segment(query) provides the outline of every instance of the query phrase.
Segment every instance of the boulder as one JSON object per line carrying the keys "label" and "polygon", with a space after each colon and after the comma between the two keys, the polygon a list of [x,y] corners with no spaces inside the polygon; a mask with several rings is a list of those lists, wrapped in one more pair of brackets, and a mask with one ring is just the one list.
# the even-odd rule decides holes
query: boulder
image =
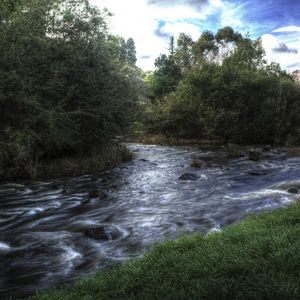
{"label": "boulder", "polygon": [[60,188],[58,184],[56,182],[52,182],[49,186],[50,189],[57,190]]}
{"label": "boulder", "polygon": [[270,145],[266,145],[262,150],[264,152],[270,152],[271,150],[271,146]]}
{"label": "boulder", "polygon": [[86,237],[97,240],[114,240],[119,238],[123,235],[122,232],[117,226],[113,225],[102,225],[100,226],[93,226],[84,230],[84,232],[83,232]]}
{"label": "boulder", "polygon": [[236,159],[242,157],[243,157],[243,153],[242,153],[240,148],[236,145],[232,144],[228,144],[225,148],[226,154],[228,159]]}
{"label": "boulder", "polygon": [[88,193],[89,198],[95,198],[99,197],[99,191],[95,189],[91,190],[89,190]]}
{"label": "boulder", "polygon": [[108,192],[107,191],[94,189],[95,190],[90,190],[88,191],[88,195],[89,199],[96,198],[106,198],[108,196]]}
{"label": "boulder", "polygon": [[199,159],[200,158],[194,158],[191,164],[191,167],[195,168],[199,168],[207,166],[206,165],[204,161]]}
{"label": "boulder", "polygon": [[251,150],[250,149],[249,154],[248,156],[249,160],[253,161],[257,161],[256,162],[260,160],[261,158],[261,152],[256,150]]}
{"label": "boulder", "polygon": [[276,187],[278,188],[292,194],[298,194],[300,191],[300,181],[298,180],[294,180],[296,181],[293,181],[281,184]]}
{"label": "boulder", "polygon": [[291,187],[286,191],[289,193],[294,194],[298,194],[299,192],[298,188],[296,187]]}
{"label": "boulder", "polygon": [[194,181],[199,179],[199,176],[195,174],[191,173],[186,173],[182,174],[179,178],[179,180],[187,181],[188,180],[192,180]]}
{"label": "boulder", "polygon": [[252,176],[263,176],[267,174],[267,172],[262,170],[252,170],[254,171],[249,171],[248,174]]}

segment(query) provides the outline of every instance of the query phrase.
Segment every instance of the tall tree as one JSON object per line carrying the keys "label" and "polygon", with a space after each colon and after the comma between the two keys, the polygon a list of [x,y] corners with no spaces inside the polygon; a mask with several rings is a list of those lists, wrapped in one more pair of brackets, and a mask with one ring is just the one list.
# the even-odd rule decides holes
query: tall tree
{"label": "tall tree", "polygon": [[132,66],[135,66],[137,60],[136,55],[136,49],[134,40],[131,38],[129,38],[126,43],[127,57],[127,63]]}
{"label": "tall tree", "polygon": [[169,49],[168,47],[169,53],[170,56],[174,56],[175,50],[175,41],[174,36],[171,36],[170,38]]}
{"label": "tall tree", "polygon": [[216,42],[215,37],[213,33],[209,31],[204,31],[201,35],[201,37],[193,44],[192,51],[194,58],[197,63],[202,63],[206,61],[213,61],[218,53],[219,49]]}
{"label": "tall tree", "polygon": [[187,73],[188,70],[190,70],[193,64],[192,49],[192,47],[194,43],[192,39],[189,35],[182,33],[181,32],[177,41],[177,46],[175,55],[175,59],[177,63],[180,67],[182,71],[182,73]]}
{"label": "tall tree", "polygon": [[164,54],[155,60],[155,65],[156,69],[153,74],[150,81],[151,88],[153,95],[153,97],[162,101],[163,97],[169,93],[175,90],[178,83],[182,77],[180,68],[177,64],[172,56],[168,56]]}

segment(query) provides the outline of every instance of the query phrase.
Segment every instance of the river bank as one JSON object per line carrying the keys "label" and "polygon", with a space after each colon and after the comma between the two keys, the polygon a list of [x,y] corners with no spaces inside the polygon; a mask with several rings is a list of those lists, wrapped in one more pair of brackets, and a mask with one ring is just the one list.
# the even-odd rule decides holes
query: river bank
{"label": "river bank", "polygon": [[257,216],[252,216],[240,224],[228,227],[224,231],[211,233],[205,236],[197,234],[184,236],[174,241],[169,241],[157,245],[146,255],[140,259],[128,262],[123,266],[107,272],[99,272],[95,275],[84,279],[71,286],[64,286],[63,288],[40,294],[30,298],[31,300],[102,299],[139,299],[143,300],[166,299],[271,299],[300,299],[300,204],[297,203],[286,208]]}
{"label": "river bank", "polygon": [[58,177],[73,176],[79,176],[99,172],[113,168],[132,159],[132,154],[125,146],[120,143],[110,143],[101,148],[94,149],[88,154],[79,156],[77,155],[38,161],[33,165],[28,165],[27,170],[21,170],[17,168],[0,169],[0,182],[34,180]]}
{"label": "river bank", "polygon": [[285,145],[272,145],[268,144],[262,145],[258,144],[242,145],[233,144],[229,143],[225,143],[219,140],[204,139],[188,138],[180,138],[168,135],[162,134],[149,134],[142,132],[124,136],[123,141],[126,143],[139,143],[147,145],[176,146],[200,146],[198,147],[206,146],[219,147],[224,149],[227,153],[228,158],[234,158],[238,157],[242,154],[245,154],[250,148],[255,149],[261,152],[273,150],[280,151],[288,156],[300,156],[300,147],[292,145],[289,146]]}
{"label": "river bank", "polygon": [[153,134],[139,133],[135,133],[137,134],[126,135],[124,138],[124,142],[129,143],[138,143],[152,145],[157,145],[180,146],[184,146],[207,145],[213,145],[220,146],[221,144],[222,143],[215,140],[210,140],[190,138],[180,138],[168,135],[160,134]]}

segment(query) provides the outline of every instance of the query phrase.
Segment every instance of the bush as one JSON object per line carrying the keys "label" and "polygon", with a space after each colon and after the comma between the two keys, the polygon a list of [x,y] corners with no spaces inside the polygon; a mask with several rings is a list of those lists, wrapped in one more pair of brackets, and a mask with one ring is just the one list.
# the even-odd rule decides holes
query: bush
{"label": "bush", "polygon": [[300,117],[299,119],[300,105],[298,100],[300,96],[300,86],[276,64],[267,64],[263,58],[264,54],[260,40],[252,41],[234,32],[229,28],[225,28],[216,35],[204,33],[194,45],[191,60],[195,63],[184,73],[185,75],[173,91],[168,94],[159,102],[153,105],[149,113],[152,116],[149,131],[160,132],[177,136],[207,138],[220,141],[224,143],[252,144],[259,143],[275,143],[280,144],[291,143],[295,144],[299,143]]}
{"label": "bush", "polygon": [[[121,38],[112,36],[107,30],[106,21],[109,15],[105,9],[100,10],[90,5],[88,1],[76,0],[48,1],[38,0],[12,1],[8,0],[1,4],[0,23],[0,134],[0,170],[13,169],[22,177],[34,177],[38,161],[75,155],[79,156],[91,154],[92,149],[102,147],[127,128],[133,116],[142,83],[140,70],[134,66],[134,43],[131,39],[130,47],[131,51],[125,49],[125,57],[120,57],[124,47]],[[130,65],[127,64],[127,58],[130,54],[131,60]]]}

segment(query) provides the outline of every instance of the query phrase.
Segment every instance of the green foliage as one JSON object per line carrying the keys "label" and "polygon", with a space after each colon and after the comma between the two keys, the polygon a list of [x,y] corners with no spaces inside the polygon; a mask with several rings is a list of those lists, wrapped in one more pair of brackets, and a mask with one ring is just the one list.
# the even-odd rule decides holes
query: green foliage
{"label": "green foliage", "polygon": [[175,59],[183,74],[184,74],[189,71],[193,63],[192,52],[192,47],[194,43],[191,37],[190,36],[183,33],[180,33],[179,37],[177,41],[177,47],[174,56]]}
{"label": "green foliage", "polygon": [[52,159],[48,161],[44,161],[36,166],[35,173],[35,177],[42,178],[56,177],[73,176],[77,176],[94,173],[100,172],[117,166],[132,159],[132,153],[124,146],[117,143],[111,143],[103,145],[101,148],[95,148],[87,155],[63,157]]}
{"label": "green foliage", "polygon": [[201,36],[195,44],[194,44],[192,48],[192,52],[196,62],[200,64],[206,60],[210,60],[214,59],[217,54],[219,50],[218,46],[217,46],[215,38],[212,32],[208,31],[204,31]]}
{"label": "green foliage", "polygon": [[161,55],[160,57],[156,59],[155,64],[157,70],[153,74],[148,77],[148,84],[151,91],[151,95],[152,99],[160,100],[166,95],[173,91],[176,87],[178,83],[181,78],[181,72],[180,68],[176,63],[173,57],[165,55]]}
{"label": "green foliage", "polygon": [[[276,64],[267,64],[264,58],[264,51],[261,44],[261,40],[252,40],[234,31],[228,26],[219,30],[216,35],[210,32],[203,32],[200,38],[195,43],[189,42],[192,52],[183,52],[189,56],[189,66],[182,70],[182,63],[175,58],[182,53],[182,46],[187,38],[182,36],[173,56],[160,58],[158,62],[171,60],[174,56],[174,69],[179,67],[183,76],[173,83],[172,88],[165,93],[157,93],[155,87],[166,88],[172,79],[172,72],[166,72],[161,63],[156,65],[157,69],[154,74],[152,91],[159,101],[149,109],[151,123],[147,123],[149,132],[161,132],[177,136],[215,139],[225,143],[231,142],[244,144],[257,143],[291,143],[296,144],[300,142],[299,138],[300,120],[299,115],[300,111],[300,86]],[[161,71],[166,77],[159,76]]]}
{"label": "green foliage", "polygon": [[227,26],[218,30],[218,31],[215,38],[217,42],[225,44],[228,43],[232,42],[237,43],[242,40],[243,40],[243,38],[241,34],[237,32],[234,32],[234,31],[231,27]]}
{"label": "green foliage", "polygon": [[103,145],[129,125],[138,99],[138,90],[141,86],[140,71],[135,67],[134,44],[132,39],[125,41],[108,33],[106,23],[109,12],[92,7],[87,0],[29,0],[16,2],[7,0],[1,3],[0,52],[0,157],[9,158],[1,161],[0,168],[16,168],[21,176],[30,176],[35,168],[37,161],[53,157],[87,154],[92,148]]}
{"label": "green foliage", "polygon": [[205,236],[197,234],[184,236],[177,240],[165,242],[157,245],[143,258],[128,263],[111,271],[101,271],[93,276],[83,279],[72,286],[65,286],[59,289],[39,294],[29,299],[51,300],[70,299],[161,299],[285,299],[300,299],[300,269],[300,229],[299,225],[300,215],[300,204],[295,204],[287,208],[277,210],[273,212],[251,217],[243,223],[226,228],[224,231],[212,233]]}
{"label": "green foliage", "polygon": [[136,50],[134,40],[131,38],[129,38],[126,43],[127,57],[127,63],[132,66],[134,66],[137,60],[136,55]]}

